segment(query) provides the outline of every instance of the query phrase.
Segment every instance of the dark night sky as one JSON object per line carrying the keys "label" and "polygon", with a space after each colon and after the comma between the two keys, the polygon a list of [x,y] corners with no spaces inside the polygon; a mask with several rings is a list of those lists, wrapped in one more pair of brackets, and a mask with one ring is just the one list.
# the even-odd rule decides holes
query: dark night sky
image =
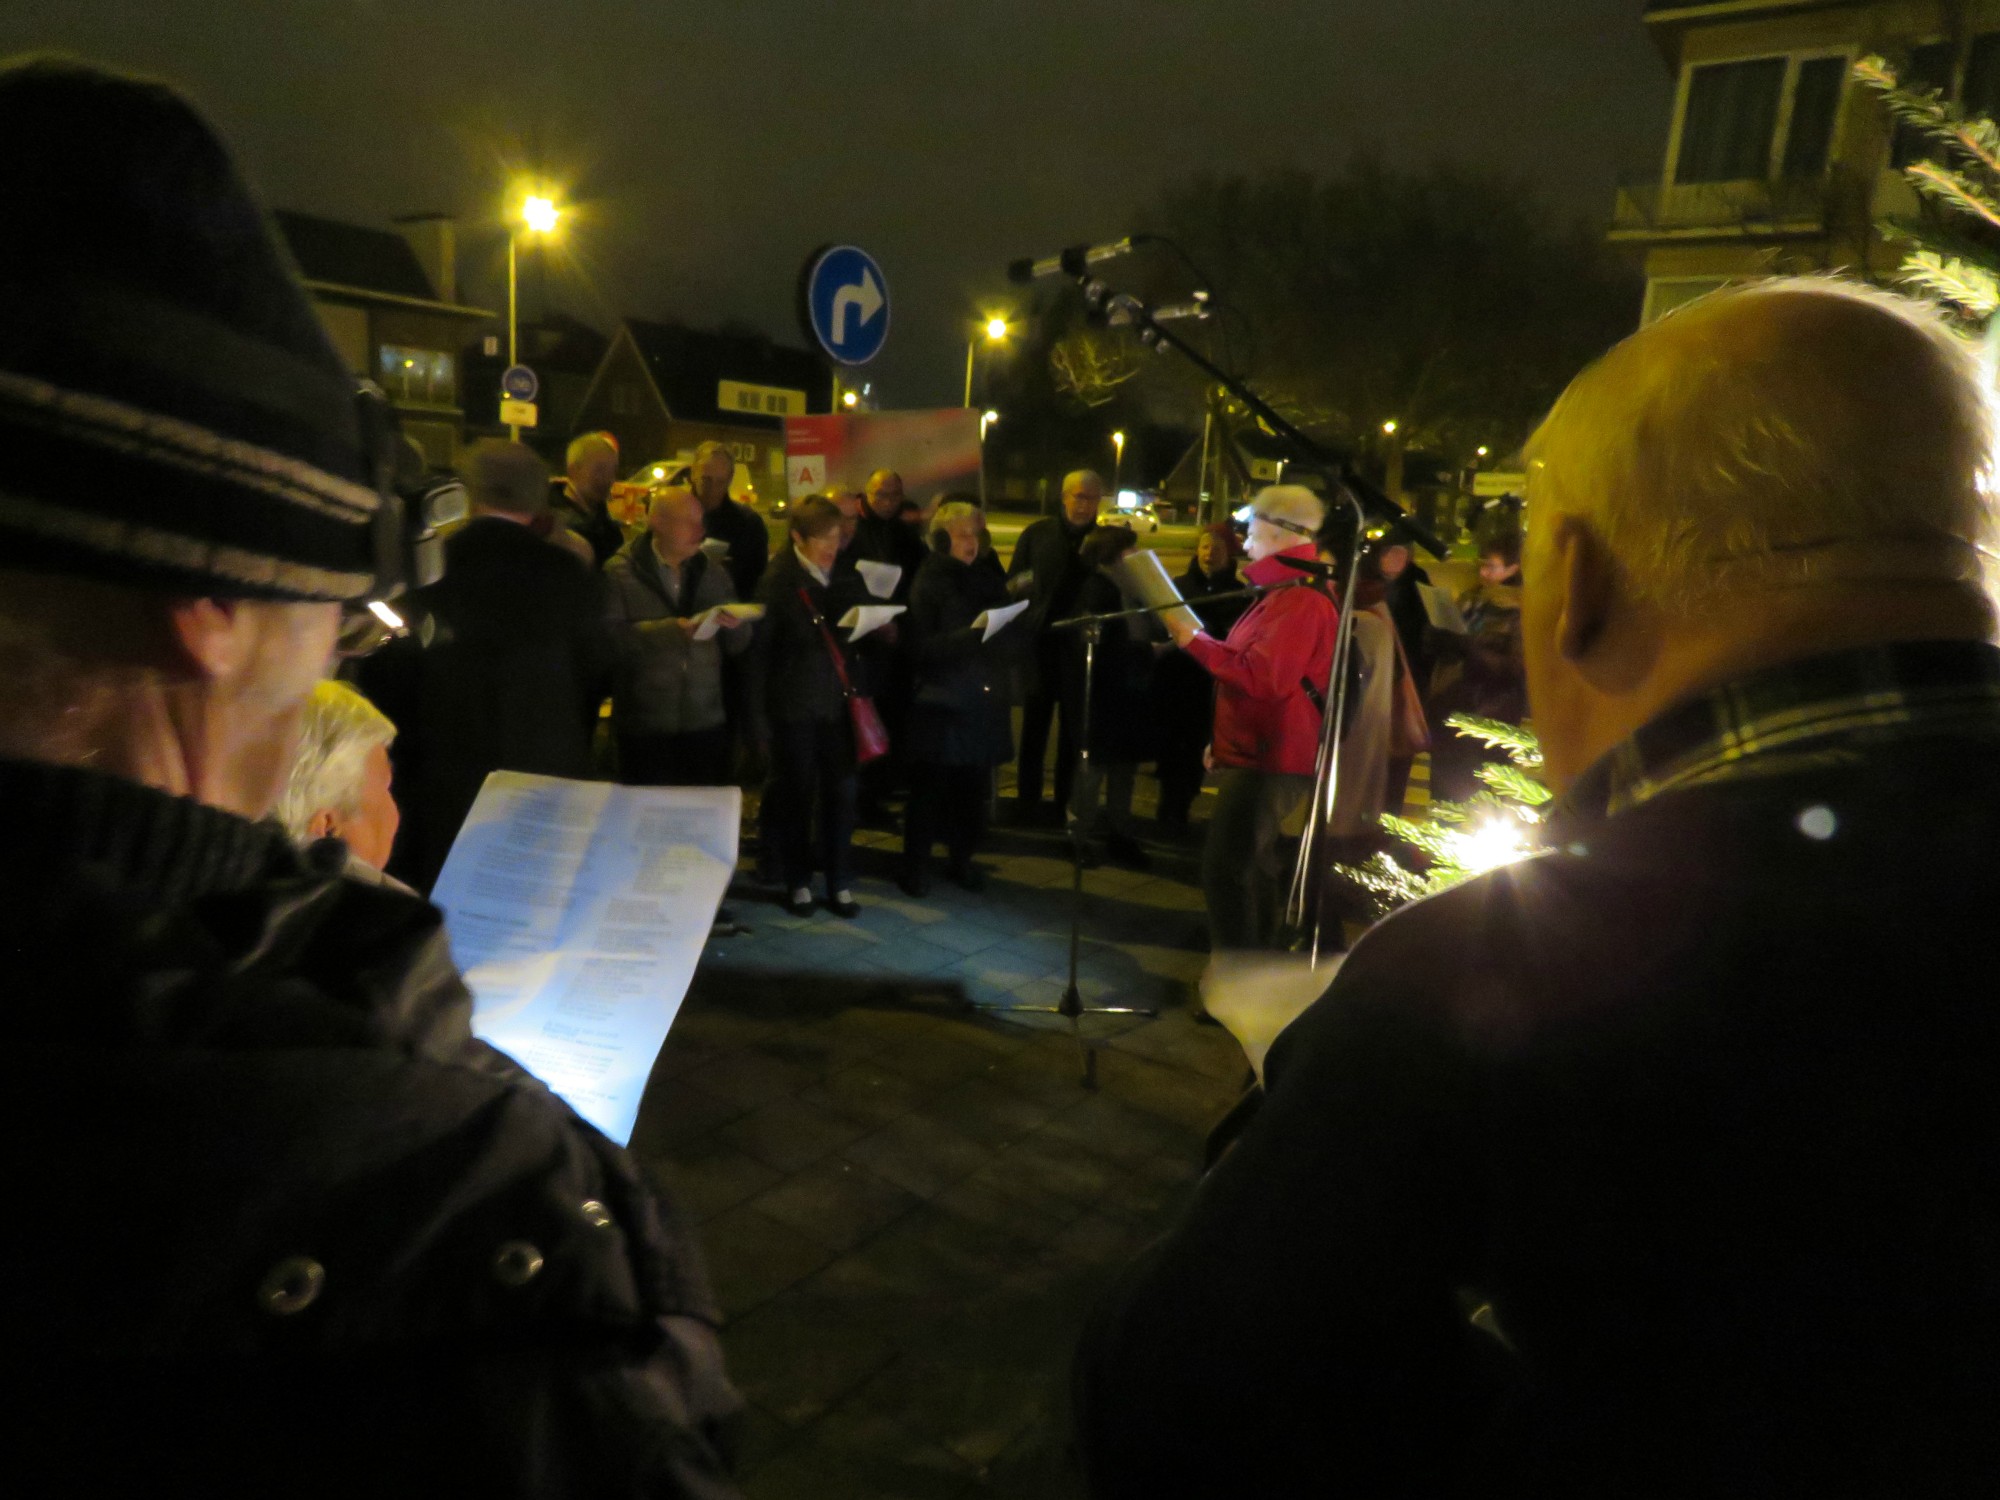
{"label": "dark night sky", "polygon": [[[886,406],[956,403],[965,321],[1005,299],[1000,270],[1011,257],[1121,233],[1162,183],[1190,171],[1333,166],[1369,144],[1403,165],[1451,157],[1531,178],[1563,214],[1606,217],[1615,175],[1657,161],[1669,80],[1640,23],[1640,0],[1062,0],[854,0],[740,0],[695,5],[663,0],[484,0],[10,0],[0,7],[0,53],[55,47],[178,80],[208,106],[274,204],[372,223],[426,208],[496,224],[503,163],[537,157],[570,186],[581,210],[548,282],[555,303],[608,329],[621,312],[707,323],[738,317],[795,341],[790,299],[801,256],[822,240],[853,240],[883,261],[894,297],[894,332],[868,375]],[[497,231],[464,256],[473,296],[496,296]]]}

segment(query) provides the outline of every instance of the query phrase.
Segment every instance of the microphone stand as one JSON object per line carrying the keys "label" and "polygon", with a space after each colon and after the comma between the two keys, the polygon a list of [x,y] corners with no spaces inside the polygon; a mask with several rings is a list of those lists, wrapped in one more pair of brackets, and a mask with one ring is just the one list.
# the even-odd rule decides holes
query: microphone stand
{"label": "microphone stand", "polygon": [[[1053,1014],[1066,1017],[1082,1052],[1082,1087],[1096,1090],[1096,1052],[1081,1033],[1080,1018],[1089,1014],[1157,1016],[1154,1007],[1086,1005],[1081,998],[1078,976],[1084,869],[1084,831],[1079,824],[1067,830],[1073,864],[1067,984],[1059,1002],[1053,1005],[1009,1002],[973,1002],[981,1011]],[[1049,625],[1050,630],[1080,629],[1084,640],[1084,676],[1079,744],[1080,770],[1088,770],[1090,762],[1090,727],[1096,650],[1105,624],[1129,618],[1156,615],[1188,605],[1178,599],[1170,603],[1074,617]],[[1284,589],[1311,585],[1311,578],[1305,577],[1270,586],[1254,586],[1203,596],[1204,602],[1272,593]]]}

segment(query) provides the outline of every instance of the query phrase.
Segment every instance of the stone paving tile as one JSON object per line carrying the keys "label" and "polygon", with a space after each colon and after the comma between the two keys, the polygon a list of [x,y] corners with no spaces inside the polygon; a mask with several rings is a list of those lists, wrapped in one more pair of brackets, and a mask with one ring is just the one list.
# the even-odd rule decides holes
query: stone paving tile
{"label": "stone paving tile", "polygon": [[988,1160],[985,1149],[936,1120],[921,1114],[909,1114],[843,1148],[843,1156],[890,1182],[921,1197],[930,1197],[977,1171]]}
{"label": "stone paving tile", "polygon": [[[895,1344],[860,1319],[835,1319],[824,1300],[793,1287],[729,1325],[727,1351],[731,1377],[748,1400],[788,1429],[813,1420],[899,1357]],[[773,1450],[783,1445],[766,1438]]]}
{"label": "stone paving tile", "polygon": [[923,1199],[843,1157],[833,1156],[817,1162],[757,1196],[753,1202],[761,1212],[837,1250],[845,1251],[916,1208]]}
{"label": "stone paving tile", "polygon": [[750,1157],[783,1174],[798,1173],[848,1143],[868,1133],[868,1126],[793,1094],[775,1098],[735,1120],[719,1131],[721,1139]]}
{"label": "stone paving tile", "polygon": [[869,1126],[881,1126],[912,1112],[932,1091],[905,1073],[885,1068],[870,1059],[830,1073],[798,1097]]}
{"label": "stone paving tile", "polygon": [[701,1235],[714,1287],[726,1317],[734,1319],[807,1276],[833,1258],[835,1252],[818,1239],[805,1235],[746,1203],[722,1213],[702,1226]]}
{"label": "stone paving tile", "polygon": [[711,1136],[677,1147],[667,1154],[638,1156],[642,1166],[654,1179],[662,1184],[698,1224],[749,1200],[783,1180],[786,1174]]}

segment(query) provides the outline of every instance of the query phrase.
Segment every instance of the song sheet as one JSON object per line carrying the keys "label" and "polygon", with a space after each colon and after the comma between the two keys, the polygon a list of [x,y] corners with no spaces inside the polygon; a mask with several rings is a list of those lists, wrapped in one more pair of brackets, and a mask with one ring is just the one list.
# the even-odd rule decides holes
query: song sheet
{"label": "song sheet", "polygon": [[1030,601],[1022,600],[1009,605],[985,611],[978,615],[972,626],[983,631],[982,641],[989,640],[1000,630],[1024,612],[1029,606]]}
{"label": "song sheet", "polygon": [[1240,1043],[1261,1085],[1266,1054],[1281,1032],[1329,988],[1346,954],[1322,956],[1316,966],[1307,955],[1243,950],[1222,950],[1213,955],[1198,985],[1205,1010]]}
{"label": "song sheet", "polygon": [[692,639],[703,642],[714,637],[731,619],[741,622],[754,622],[765,615],[765,606],[755,603],[732,602],[715,606],[692,617],[694,625]]}
{"label": "song sheet", "polygon": [[1190,630],[1201,630],[1201,619],[1182,602],[1182,597],[1155,551],[1135,548],[1125,554],[1113,568],[1123,591],[1140,604],[1166,618],[1178,619]]}
{"label": "song sheet", "polygon": [[885,625],[906,610],[908,606],[898,605],[864,605],[851,607],[837,622],[838,627],[850,630],[850,642],[857,641]]}
{"label": "song sheet", "polygon": [[443,910],[453,954],[474,995],[473,1032],[520,1062],[594,1125],[621,1144],[628,1141],[648,1076],[687,989],[736,861],[741,795],[737,788],[641,788],[498,771],[487,778],[439,877],[432,899]]}
{"label": "song sheet", "polygon": [[1446,589],[1419,583],[1417,589],[1429,622],[1434,628],[1452,634],[1467,635],[1470,627],[1452,596]]}
{"label": "song sheet", "polygon": [[864,559],[856,560],[855,566],[869,594],[877,599],[887,599],[891,597],[903,574],[903,570],[900,566]]}

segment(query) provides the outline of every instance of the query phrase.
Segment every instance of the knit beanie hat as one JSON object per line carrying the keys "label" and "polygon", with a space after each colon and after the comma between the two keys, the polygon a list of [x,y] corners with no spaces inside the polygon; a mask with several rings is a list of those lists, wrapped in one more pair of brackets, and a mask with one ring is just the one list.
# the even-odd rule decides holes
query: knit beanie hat
{"label": "knit beanie hat", "polygon": [[342,601],[368,596],[383,571],[382,525],[392,519],[377,478],[393,466],[393,422],[379,396],[367,397],[334,350],[266,213],[214,131],[190,103],[168,87],[62,59],[33,58],[0,65],[0,565],[206,594]]}

